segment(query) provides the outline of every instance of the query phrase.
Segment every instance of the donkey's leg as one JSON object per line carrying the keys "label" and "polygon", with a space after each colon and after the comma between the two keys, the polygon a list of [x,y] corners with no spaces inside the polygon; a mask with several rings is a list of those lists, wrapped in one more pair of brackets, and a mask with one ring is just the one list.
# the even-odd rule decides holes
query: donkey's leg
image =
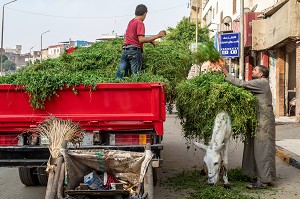
{"label": "donkey's leg", "polygon": [[227,177],[228,161],[228,156],[229,144],[229,140],[227,140],[225,144],[225,148],[223,154],[223,167],[224,169],[223,174],[224,186],[228,184],[229,184],[228,177]]}

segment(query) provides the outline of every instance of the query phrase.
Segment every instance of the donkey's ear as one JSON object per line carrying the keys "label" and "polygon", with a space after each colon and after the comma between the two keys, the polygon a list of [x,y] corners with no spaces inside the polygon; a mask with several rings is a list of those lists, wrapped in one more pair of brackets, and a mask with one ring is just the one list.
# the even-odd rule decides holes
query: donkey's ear
{"label": "donkey's ear", "polygon": [[216,153],[217,151],[218,153],[224,149],[225,145],[223,142],[222,145],[221,145],[215,149]]}
{"label": "donkey's ear", "polygon": [[204,151],[206,151],[208,146],[206,146],[206,145],[202,143],[194,142],[194,145]]}

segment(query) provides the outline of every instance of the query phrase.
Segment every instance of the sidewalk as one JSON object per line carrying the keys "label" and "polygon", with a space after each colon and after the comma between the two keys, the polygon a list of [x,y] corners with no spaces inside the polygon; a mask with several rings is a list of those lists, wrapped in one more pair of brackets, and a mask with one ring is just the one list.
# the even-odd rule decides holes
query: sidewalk
{"label": "sidewalk", "polygon": [[288,164],[296,168],[300,169],[300,123],[296,122],[295,121],[295,117],[278,117],[280,118],[276,118],[276,150],[277,148],[276,154],[278,157]]}

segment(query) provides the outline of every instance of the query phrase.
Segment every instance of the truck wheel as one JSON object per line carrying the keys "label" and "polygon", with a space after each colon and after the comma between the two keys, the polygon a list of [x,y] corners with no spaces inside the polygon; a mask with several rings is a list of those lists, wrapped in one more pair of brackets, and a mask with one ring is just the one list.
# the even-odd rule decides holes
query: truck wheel
{"label": "truck wheel", "polygon": [[173,105],[170,103],[168,103],[167,106],[167,110],[169,114],[172,114],[173,112]]}
{"label": "truck wheel", "polygon": [[156,186],[158,181],[158,174],[157,169],[159,168],[154,168],[152,169],[153,173],[153,185]]}
{"label": "truck wheel", "polygon": [[43,186],[47,186],[48,180],[48,176],[45,170],[47,168],[43,167],[39,167],[38,169],[37,167],[37,176],[39,183]]}
{"label": "truck wheel", "polygon": [[39,185],[38,177],[36,173],[36,168],[30,168],[24,167],[20,167],[19,170],[19,176],[21,181],[24,185],[29,186]]}

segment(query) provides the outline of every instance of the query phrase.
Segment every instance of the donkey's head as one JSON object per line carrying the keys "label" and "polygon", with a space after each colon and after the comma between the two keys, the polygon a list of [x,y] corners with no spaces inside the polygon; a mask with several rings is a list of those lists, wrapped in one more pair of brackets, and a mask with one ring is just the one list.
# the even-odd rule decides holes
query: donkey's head
{"label": "donkey's head", "polygon": [[222,160],[221,152],[224,148],[225,145],[223,144],[219,146],[214,145],[210,145],[208,146],[201,143],[195,142],[193,143],[199,148],[206,152],[204,157],[204,161],[206,165],[208,172],[208,184],[210,185],[214,185],[218,182],[219,178],[219,174],[221,166]]}

